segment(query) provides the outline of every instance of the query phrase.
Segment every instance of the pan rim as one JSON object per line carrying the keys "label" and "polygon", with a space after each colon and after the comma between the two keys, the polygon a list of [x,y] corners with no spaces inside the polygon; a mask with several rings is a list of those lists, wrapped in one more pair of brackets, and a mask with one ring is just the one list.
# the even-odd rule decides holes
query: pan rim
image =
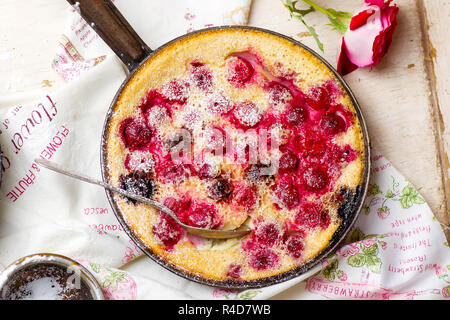
{"label": "pan rim", "polygon": [[304,264],[279,274],[259,279],[241,281],[208,279],[184,270],[179,266],[169,263],[146,246],[135,233],[132,228],[128,226],[115,201],[111,191],[105,190],[110,205],[122,228],[131,240],[151,259],[169,271],[188,280],[214,287],[230,289],[240,289],[261,288],[287,281],[305,274],[310,271],[335,250],[347,236],[360,214],[367,193],[371,170],[371,146],[367,126],[359,104],[354,94],[344,79],[332,65],[311,48],[292,38],[274,31],[252,26],[241,26],[225,25],[201,29],[175,38],[153,51],[138,65],[128,75],[117,91],[108,109],[103,126],[100,162],[103,182],[109,182],[107,166],[107,156],[106,147],[110,121],[116,104],[126,86],[132,78],[149,59],[166,47],[176,42],[203,32],[226,30],[230,29],[259,31],[282,38],[302,48],[311,54],[328,68],[340,83],[348,95],[355,110],[359,123],[364,143],[364,167],[358,194],[352,211],[347,220],[343,220],[342,224],[334,233],[328,245],[315,256]]}

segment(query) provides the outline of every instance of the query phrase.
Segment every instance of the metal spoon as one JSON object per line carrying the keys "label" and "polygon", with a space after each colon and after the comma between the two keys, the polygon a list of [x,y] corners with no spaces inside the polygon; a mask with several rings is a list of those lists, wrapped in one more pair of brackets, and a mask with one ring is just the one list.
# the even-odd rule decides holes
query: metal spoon
{"label": "metal spoon", "polygon": [[180,221],[172,210],[161,204],[150,199],[131,193],[119,188],[114,187],[104,182],[67,169],[57,164],[50,161],[37,158],[35,162],[48,169],[82,181],[101,186],[109,190],[117,193],[129,198],[148,204],[161,211],[167,214],[171,217],[188,232],[195,235],[206,238],[219,239],[225,239],[239,237],[243,236],[249,233],[251,230],[242,226],[234,230],[217,230],[194,227],[185,224]]}

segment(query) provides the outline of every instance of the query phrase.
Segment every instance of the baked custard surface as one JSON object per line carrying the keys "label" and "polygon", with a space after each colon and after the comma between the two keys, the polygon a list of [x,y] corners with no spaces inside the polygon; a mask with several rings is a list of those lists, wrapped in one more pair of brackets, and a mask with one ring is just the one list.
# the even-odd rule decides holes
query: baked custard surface
{"label": "baked custard surface", "polygon": [[342,222],[337,210],[361,183],[364,169],[364,141],[361,127],[350,98],[334,74],[318,59],[304,49],[280,37],[256,30],[231,28],[194,33],[159,50],[134,74],[117,99],[110,118],[105,143],[106,178],[114,185],[163,203],[175,212],[181,221],[194,226],[212,228],[233,229],[244,223],[252,229],[251,234],[242,238],[223,240],[207,240],[187,234],[169,217],[148,206],[117,195],[113,196],[121,215],[143,245],[178,270],[210,280],[230,280],[242,282],[275,276],[305,264],[325,248]]}

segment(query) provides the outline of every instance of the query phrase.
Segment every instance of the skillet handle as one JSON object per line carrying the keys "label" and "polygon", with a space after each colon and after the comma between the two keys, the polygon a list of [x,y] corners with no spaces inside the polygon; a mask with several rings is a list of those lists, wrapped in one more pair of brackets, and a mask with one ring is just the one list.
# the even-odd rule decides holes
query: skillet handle
{"label": "skillet handle", "polygon": [[124,63],[130,72],[134,70],[152,51],[136,33],[116,7],[110,0],[67,0],[73,7],[96,32]]}

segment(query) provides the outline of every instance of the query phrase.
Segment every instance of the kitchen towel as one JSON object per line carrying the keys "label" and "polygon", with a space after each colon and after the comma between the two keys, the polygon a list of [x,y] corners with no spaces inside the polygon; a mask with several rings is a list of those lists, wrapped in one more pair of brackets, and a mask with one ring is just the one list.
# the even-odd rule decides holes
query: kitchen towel
{"label": "kitchen towel", "polygon": [[[41,95],[29,103],[18,103],[25,96],[5,97],[0,99],[0,142],[4,151],[2,162],[4,173],[0,206],[0,263],[4,266],[25,255],[40,252],[51,252],[65,255],[80,261],[97,277],[108,299],[268,299],[289,288],[296,299],[427,299],[448,298],[450,294],[450,251],[442,230],[428,206],[418,192],[384,157],[373,150],[373,166],[369,192],[362,213],[345,243],[331,256],[307,274],[283,283],[266,288],[249,290],[223,290],[201,285],[176,276],[145,257],[123,231],[112,213],[103,189],[70,179],[39,167],[33,160],[38,157],[58,162],[69,168],[100,178],[100,137],[105,114],[116,91],[127,74],[118,59],[74,9],[69,9],[69,24],[62,37],[53,67],[68,83],[64,88],[54,93]],[[174,37],[193,30],[214,25],[229,24],[245,24],[250,10],[250,1],[172,1],[170,5],[159,2],[115,0],[115,4],[149,46],[155,48]]]}

